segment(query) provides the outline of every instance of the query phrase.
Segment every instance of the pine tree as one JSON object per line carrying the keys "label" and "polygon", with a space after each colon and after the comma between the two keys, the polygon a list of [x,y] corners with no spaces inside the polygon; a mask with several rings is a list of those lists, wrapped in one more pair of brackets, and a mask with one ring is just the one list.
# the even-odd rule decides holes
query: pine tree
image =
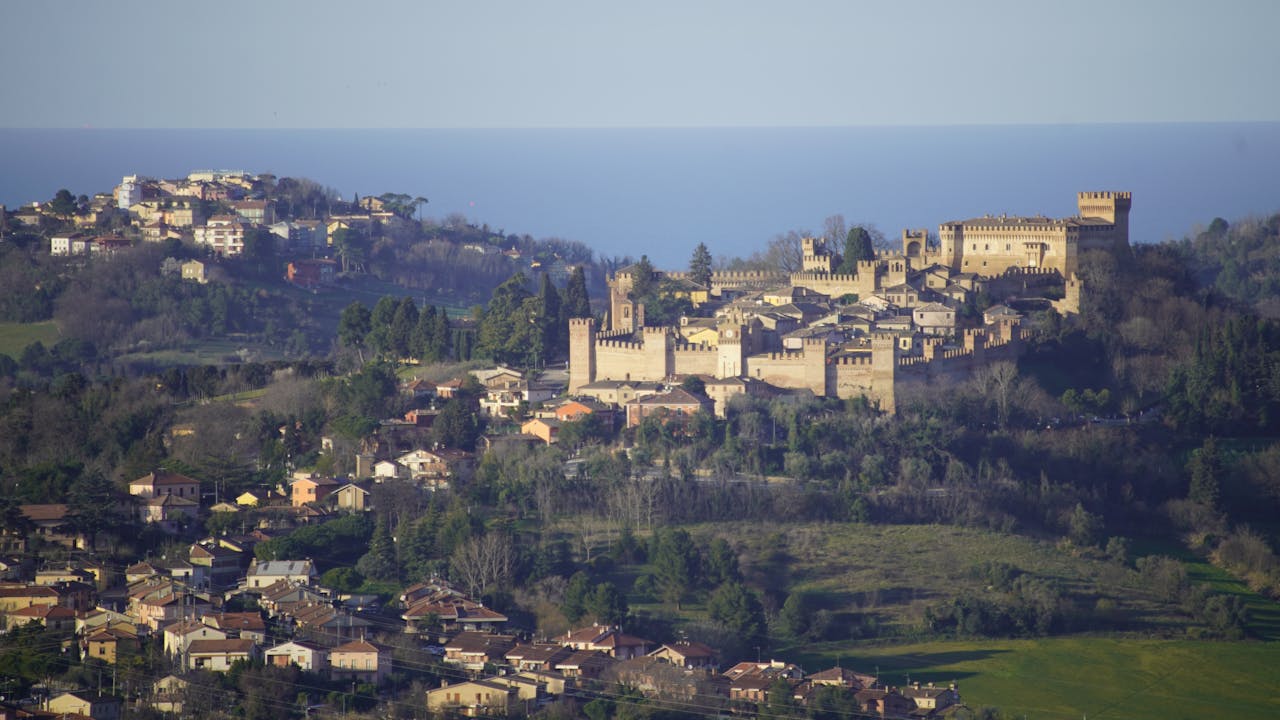
{"label": "pine tree", "polygon": [[699,243],[694,250],[689,267],[690,279],[701,285],[709,287],[712,273],[713,257],[704,243]]}
{"label": "pine tree", "polygon": [[415,355],[417,351],[412,344],[413,334],[418,322],[419,311],[412,297],[405,296],[397,305],[391,321],[389,336],[389,344],[396,358],[407,358]]}
{"label": "pine tree", "polygon": [[388,522],[385,515],[380,514],[377,519],[373,535],[370,540],[368,552],[358,560],[356,570],[367,577],[377,580],[398,580],[399,569],[396,556],[395,544],[391,536]]}
{"label": "pine tree", "polygon": [[585,274],[582,266],[578,265],[572,271],[565,289],[561,307],[562,313],[566,320],[570,318],[582,318],[591,317],[591,311]]}
{"label": "pine tree", "polygon": [[[561,297],[548,275],[543,273],[539,293],[539,309],[536,317],[542,361],[546,363],[548,354],[567,354],[567,327],[562,328]],[[562,340],[566,342],[561,348]]]}

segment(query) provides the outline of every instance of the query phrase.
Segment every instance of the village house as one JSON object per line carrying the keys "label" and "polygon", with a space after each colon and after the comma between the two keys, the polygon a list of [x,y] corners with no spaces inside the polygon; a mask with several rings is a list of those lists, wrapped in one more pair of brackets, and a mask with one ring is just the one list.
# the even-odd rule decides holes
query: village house
{"label": "village house", "polygon": [[207,263],[197,260],[192,259],[182,263],[180,267],[180,275],[182,280],[196,282],[202,284],[206,284],[209,279],[207,267]]}
{"label": "village house", "polygon": [[135,654],[142,648],[137,634],[122,628],[118,629],[109,627],[96,630],[84,637],[83,645],[84,659],[92,658],[107,664],[116,664],[117,660],[126,655]]}
{"label": "village house", "polygon": [[391,652],[362,639],[348,642],[329,649],[330,679],[334,681],[354,681],[378,685],[391,671]]}
{"label": "village house", "polygon": [[603,652],[616,659],[622,660],[645,655],[651,645],[649,641],[625,634],[617,627],[597,625],[569,632],[560,640],[561,644],[576,650],[590,650]]}
{"label": "village house", "polygon": [[176,657],[187,651],[191,643],[197,640],[224,640],[228,638],[227,633],[221,630],[210,626],[192,617],[187,617],[173,622],[163,627],[162,636],[164,653],[172,657]]}
{"label": "village house", "polygon": [[251,662],[259,657],[259,648],[253,640],[248,638],[239,639],[213,639],[195,640],[190,643],[186,652],[187,664],[185,670],[207,670],[215,672],[227,672],[236,661]]}
{"label": "village house", "polygon": [[4,621],[6,631],[32,623],[40,625],[52,631],[74,631],[76,618],[75,612],[69,608],[58,605],[33,605],[0,614]]}
{"label": "village house", "polygon": [[129,487],[130,494],[144,500],[171,495],[181,498],[192,500],[198,503],[200,495],[200,481],[181,474],[162,470],[157,470],[130,482]]}
{"label": "village house", "polygon": [[50,698],[42,708],[58,717],[70,716],[81,716],[95,720],[120,720],[122,710],[120,700],[113,696],[85,691],[63,693]]}
{"label": "village house", "polygon": [[162,495],[141,501],[138,507],[139,518],[142,522],[159,525],[166,532],[175,533],[188,526],[196,519],[199,513],[199,504],[197,500],[175,495]]}
{"label": "village house", "polygon": [[683,421],[700,411],[713,411],[711,400],[696,396],[682,388],[676,388],[662,394],[647,396],[633,400],[625,406],[628,428],[636,427],[646,418],[652,416],[661,418],[664,423],[679,419]]}
{"label": "village house", "polygon": [[212,217],[203,225],[197,225],[194,229],[194,239],[197,244],[209,246],[218,256],[229,257],[237,256],[243,253],[245,240],[249,227],[248,223],[234,215],[217,215]]}
{"label": "village house", "polygon": [[352,483],[345,483],[328,497],[336,509],[354,512],[362,512],[369,508],[370,491],[358,484]]}
{"label": "village house", "polygon": [[266,664],[278,667],[286,667],[292,664],[305,671],[319,673],[324,673],[328,668],[328,651],[324,646],[314,643],[298,640],[293,640],[275,646],[265,651],[264,655]]}
{"label": "village house", "polygon": [[505,661],[518,671],[551,671],[557,663],[571,656],[575,651],[571,648],[555,643],[533,643],[517,645],[505,654]]}
{"label": "village house", "polygon": [[192,565],[203,569],[205,584],[214,589],[223,589],[235,585],[242,572],[241,564],[244,554],[213,542],[204,541],[191,545],[189,552],[189,561]]}
{"label": "village house", "polygon": [[249,638],[261,645],[267,642],[267,628],[265,622],[259,613],[255,611],[247,612],[232,612],[206,613],[200,618],[203,624],[226,633],[226,638]]}
{"label": "village house", "polygon": [[278,582],[293,583],[303,585],[313,585],[317,575],[314,564],[310,559],[305,560],[277,560],[256,562],[251,565],[246,576],[246,586],[252,588],[265,588],[273,585]]}
{"label": "village house", "polygon": [[558,440],[559,433],[563,422],[555,418],[535,417],[522,423],[520,427],[521,433],[535,437],[548,445],[555,444]]}
{"label": "village house", "polygon": [[290,484],[290,499],[293,507],[300,507],[306,504],[320,502],[331,493],[339,488],[343,483],[333,478],[313,476],[307,476],[294,479]]}
{"label": "village house", "polygon": [[[87,541],[84,535],[73,531],[67,519],[68,508],[66,504],[25,504],[18,507],[25,520],[32,526],[34,536],[45,541],[77,549],[86,549]],[[24,538],[23,547],[27,546]]]}
{"label": "village house", "polygon": [[481,632],[465,631],[457,634],[444,646],[445,653],[444,662],[460,666],[468,671],[478,672],[484,669],[486,664],[501,662],[505,657],[506,653],[515,646],[514,636],[490,634]]}
{"label": "village house", "polygon": [[700,642],[678,641],[678,642],[663,644],[648,654],[648,656],[686,669],[706,669],[715,667],[717,654],[714,649]]}
{"label": "village house", "polygon": [[148,701],[149,706],[159,712],[181,715],[183,708],[183,701],[187,695],[188,681],[176,675],[169,674],[157,681],[151,687],[152,693]]}
{"label": "village house", "polygon": [[508,717],[515,714],[521,704],[516,688],[488,679],[452,683],[442,682],[442,687],[426,692],[427,710],[438,713],[456,712],[467,717]]}

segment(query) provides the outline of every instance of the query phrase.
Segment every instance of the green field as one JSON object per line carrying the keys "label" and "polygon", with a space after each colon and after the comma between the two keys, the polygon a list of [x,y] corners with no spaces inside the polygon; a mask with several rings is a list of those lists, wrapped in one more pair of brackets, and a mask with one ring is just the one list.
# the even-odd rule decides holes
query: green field
{"label": "green field", "polygon": [[878,669],[882,680],[896,685],[910,681],[944,683],[957,682],[964,702],[971,708],[998,707],[1009,717],[1056,719],[1195,718],[1280,718],[1280,643],[1245,642],[1173,641],[1077,637],[1049,639],[937,642],[887,647],[827,646],[797,658],[805,668],[820,669],[837,663],[873,674]]}
{"label": "green field", "polygon": [[0,323],[0,354],[4,354],[16,360],[27,346],[37,341],[42,342],[46,347],[51,346],[57,342],[60,334],[56,325],[52,320],[38,323]]}

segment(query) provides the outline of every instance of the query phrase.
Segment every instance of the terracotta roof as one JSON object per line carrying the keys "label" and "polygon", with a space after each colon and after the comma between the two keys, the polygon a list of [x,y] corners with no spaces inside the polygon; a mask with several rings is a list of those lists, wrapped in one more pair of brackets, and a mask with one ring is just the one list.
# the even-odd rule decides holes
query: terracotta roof
{"label": "terracotta roof", "polygon": [[205,639],[193,640],[188,647],[188,653],[192,655],[200,654],[247,653],[251,651],[255,644],[252,639],[242,638],[240,639]]}
{"label": "terracotta roof", "polygon": [[33,522],[52,521],[64,520],[69,507],[65,504],[28,504],[20,506],[20,510],[25,517]]}
{"label": "terracotta roof", "polygon": [[189,477],[181,474],[160,470],[148,474],[130,482],[130,486],[142,484],[149,485],[154,487],[193,484],[199,484],[198,480]]}
{"label": "terracotta roof", "polygon": [[330,650],[330,654],[337,653],[380,653],[380,648],[364,640],[356,640],[335,647]]}

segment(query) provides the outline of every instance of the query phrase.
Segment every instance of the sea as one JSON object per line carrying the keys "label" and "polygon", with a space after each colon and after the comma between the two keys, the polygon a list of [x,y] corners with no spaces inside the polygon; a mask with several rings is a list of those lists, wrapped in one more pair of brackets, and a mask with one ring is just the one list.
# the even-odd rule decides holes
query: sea
{"label": "sea", "polygon": [[346,198],[393,192],[429,198],[422,214],[439,219],[458,214],[501,233],[581,241],[606,258],[647,255],[660,267],[686,266],[692,246],[704,241],[717,258],[746,257],[787,231],[821,232],[827,217],[842,214],[847,224],[872,224],[892,240],[905,228],[935,228],[942,222],[990,214],[1069,216],[1075,213],[1075,193],[1084,190],[1132,191],[1131,238],[1138,243],[1183,238],[1220,216],[1230,221],[1280,212],[1280,123],[1163,124],[789,128],[555,129],[0,129],[0,202],[11,209],[29,201],[50,199],[60,187],[79,195],[110,191],[126,175],[179,177],[204,168],[311,178]]}

